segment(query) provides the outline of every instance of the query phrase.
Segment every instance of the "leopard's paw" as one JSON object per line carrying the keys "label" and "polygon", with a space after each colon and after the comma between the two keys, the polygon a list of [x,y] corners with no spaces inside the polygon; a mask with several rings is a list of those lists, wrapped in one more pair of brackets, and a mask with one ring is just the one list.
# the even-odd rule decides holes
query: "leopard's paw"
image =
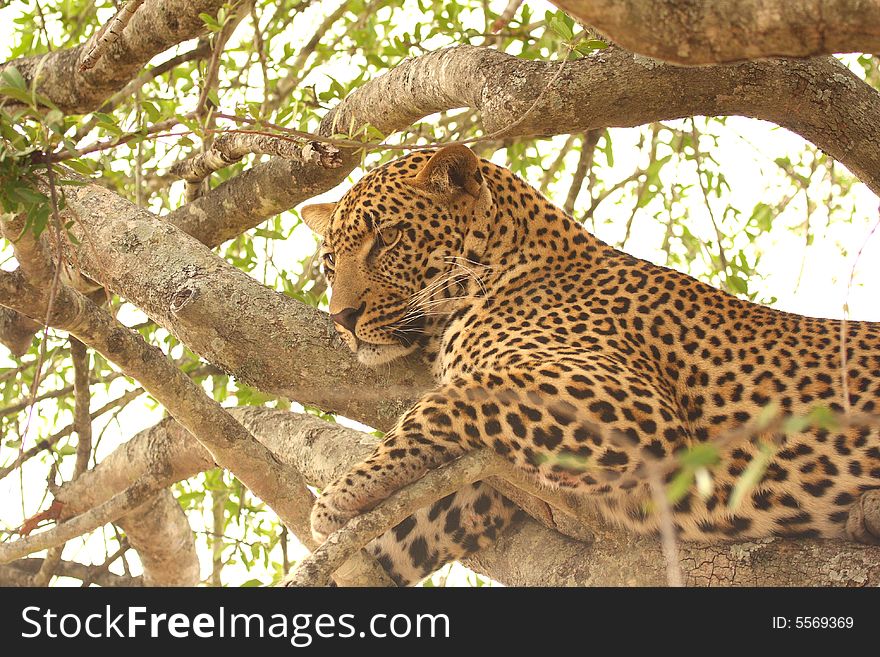
{"label": "leopard's paw", "polygon": [[880,490],[870,490],[863,493],[850,509],[846,525],[846,533],[850,539],[863,543],[880,545]]}
{"label": "leopard's paw", "polygon": [[311,529],[313,538],[319,543],[323,543],[329,535],[347,524],[349,520],[360,514],[355,510],[341,510],[334,505],[335,495],[326,493],[318,498],[313,506],[311,513]]}

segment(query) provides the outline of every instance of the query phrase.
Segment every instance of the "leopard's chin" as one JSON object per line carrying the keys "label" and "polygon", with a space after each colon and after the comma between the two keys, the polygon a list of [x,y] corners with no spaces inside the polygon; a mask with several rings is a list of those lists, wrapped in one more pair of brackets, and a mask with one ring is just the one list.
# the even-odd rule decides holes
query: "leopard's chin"
{"label": "leopard's chin", "polygon": [[356,356],[359,362],[370,367],[374,367],[385,364],[416,351],[417,345],[413,344],[407,346],[400,344],[383,345],[360,342],[356,352]]}

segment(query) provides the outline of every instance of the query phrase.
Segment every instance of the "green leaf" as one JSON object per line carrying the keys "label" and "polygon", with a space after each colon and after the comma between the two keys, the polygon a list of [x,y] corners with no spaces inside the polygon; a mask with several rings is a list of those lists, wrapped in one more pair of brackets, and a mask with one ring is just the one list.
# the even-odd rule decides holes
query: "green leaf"
{"label": "green leaf", "polygon": [[708,443],[700,443],[694,445],[686,450],[678,457],[681,464],[688,467],[695,468],[714,465],[719,462],[720,456],[717,448],[714,444]]}
{"label": "green leaf", "polygon": [[748,294],[748,282],[739,276],[734,274],[727,277],[726,281],[730,289],[737,294]]}
{"label": "green leaf", "polygon": [[2,81],[3,85],[15,88],[27,92],[28,90],[28,85],[24,78],[15,66],[7,66],[0,75],[0,81]]}
{"label": "green leaf", "polygon": [[762,444],[758,453],[753,458],[738,480],[733,490],[727,507],[732,511],[736,510],[746,495],[759,483],[763,476],[772,457],[776,450],[766,444]]}
{"label": "green leaf", "polygon": [[26,90],[23,90],[15,86],[7,85],[0,85],[0,96],[7,96],[26,104],[29,106],[33,106],[33,100],[30,93]]}
{"label": "green leaf", "polygon": [[666,491],[667,500],[673,505],[685,497],[694,480],[694,470],[688,467],[682,469],[667,486]]}
{"label": "green leaf", "polygon": [[161,115],[159,108],[156,104],[150,101],[141,101],[140,105],[142,109],[146,115],[148,120],[152,123],[157,122]]}
{"label": "green leaf", "polygon": [[85,175],[92,175],[94,172],[89,162],[85,160],[77,159],[65,160],[65,164],[78,173]]}
{"label": "green leaf", "polygon": [[10,191],[10,196],[18,200],[27,206],[43,204],[48,202],[48,198],[44,195],[31,189],[28,187],[22,185],[13,187]]}
{"label": "green leaf", "polygon": [[215,17],[203,12],[198,14],[199,17],[203,22],[208,29],[213,32],[219,32],[222,28],[222,24],[217,21]]}
{"label": "green leaf", "polygon": [[564,41],[571,41],[574,35],[572,28],[567,23],[564,19],[564,14],[557,12],[547,22],[549,28],[555,33]]}

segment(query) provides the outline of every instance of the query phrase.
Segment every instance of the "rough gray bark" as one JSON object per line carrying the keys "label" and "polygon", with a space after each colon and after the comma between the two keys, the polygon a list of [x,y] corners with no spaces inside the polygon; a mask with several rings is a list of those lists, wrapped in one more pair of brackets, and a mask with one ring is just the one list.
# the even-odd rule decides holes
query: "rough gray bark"
{"label": "rough gray bark", "polygon": [[0,308],[0,343],[7,347],[13,356],[20,357],[29,350],[34,334],[39,330],[40,325],[32,320],[12,310],[5,308]]}
{"label": "rough gray bark", "polygon": [[[662,586],[667,585],[666,564],[659,541],[651,537],[635,536],[597,521],[591,528],[597,539],[589,545],[568,538],[528,520],[503,533],[492,549],[482,551],[465,560],[465,564],[477,572],[502,574],[504,584],[511,586]],[[880,582],[880,548],[838,541],[793,541],[778,539],[764,539],[759,541],[715,545],[679,544],[680,564],[686,586],[878,586]]]}
{"label": "rough gray bark", "polygon": [[[595,515],[589,524],[590,543],[572,540],[528,518],[516,525],[493,546],[465,560],[470,568],[508,585],[537,586],[568,585],[666,585],[666,568],[658,539],[638,536],[610,526]],[[689,585],[832,585],[867,586],[880,584],[880,548],[836,541],[792,541],[769,539],[761,541],[711,546],[680,544],[681,566]],[[283,462],[301,472],[310,484],[321,487],[370,454],[379,439],[311,416],[257,407],[238,407],[228,411]],[[90,472],[60,488],[56,497],[74,510],[87,509],[117,491],[122,490],[149,470],[164,472],[166,486],[214,466],[207,451],[174,421],[166,420],[133,437]]]}
{"label": "rough gray bark", "polygon": [[193,533],[185,514],[170,491],[166,489],[155,496],[146,504],[118,519],[117,523],[125,532],[131,547],[138,552],[143,568],[143,584],[147,586],[195,586],[200,580],[200,567]]}
{"label": "rough gray bark", "polygon": [[80,60],[79,70],[81,71],[93,68],[98,60],[106,51],[109,47],[121,38],[127,25],[138,8],[143,4],[144,0],[128,0],[111,20],[95,33],[85,47]]}
{"label": "rough gray bark", "polygon": [[741,61],[772,57],[806,57],[839,53],[861,52],[872,53],[880,52],[880,2],[873,0],[679,0],[550,0],[558,7],[581,22],[594,28],[628,50],[680,65],[698,65]]}
{"label": "rough gray bark", "polygon": [[250,154],[266,154],[303,163],[314,164],[327,169],[338,168],[343,163],[338,156],[338,149],[331,144],[263,134],[227,132],[218,136],[207,151],[177,163],[171,167],[169,172],[191,183],[198,183],[214,172],[224,168]]}
{"label": "rough gray bark", "polygon": [[276,157],[259,164],[224,182],[197,199],[182,206],[162,218],[175,226],[209,246],[217,246],[260,224],[266,219],[330,189],[343,182],[360,160],[349,151],[344,150],[340,152],[341,166],[331,169]]}
{"label": "rough gray bark", "polygon": [[215,17],[224,0],[147,0],[135,13],[130,22],[118,39],[109,45],[93,68],[80,71],[79,64],[90,46],[88,41],[78,47],[13,60],[0,65],[0,72],[8,66],[15,66],[30,88],[36,80],[36,92],[52,101],[63,113],[80,114],[94,110],[135,76],[155,56],[173,46],[205,32],[205,26],[198,14],[205,12]]}

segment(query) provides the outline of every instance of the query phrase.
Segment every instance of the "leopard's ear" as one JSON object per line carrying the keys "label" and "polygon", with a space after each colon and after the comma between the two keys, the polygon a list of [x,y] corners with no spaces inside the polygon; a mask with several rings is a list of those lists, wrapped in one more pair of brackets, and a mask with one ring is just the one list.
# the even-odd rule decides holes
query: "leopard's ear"
{"label": "leopard's ear", "polygon": [[469,148],[460,144],[443,147],[433,155],[418,174],[412,180],[413,184],[436,193],[454,195],[466,193],[479,200],[482,191],[483,181],[478,158]]}
{"label": "leopard's ear", "polygon": [[337,203],[321,203],[303,206],[299,212],[303,220],[310,229],[318,235],[323,237],[329,229],[331,218]]}

